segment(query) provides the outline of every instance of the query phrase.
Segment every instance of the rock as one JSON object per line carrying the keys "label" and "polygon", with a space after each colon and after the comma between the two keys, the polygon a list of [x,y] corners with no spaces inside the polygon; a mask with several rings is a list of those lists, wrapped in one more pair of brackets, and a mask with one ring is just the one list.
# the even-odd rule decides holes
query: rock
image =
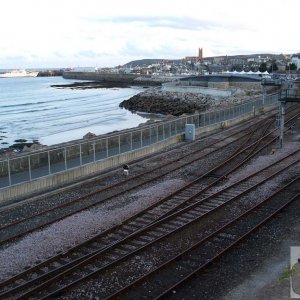
{"label": "rock", "polygon": [[40,143],[34,143],[31,145],[26,145],[24,146],[22,151],[25,152],[29,152],[43,149],[43,148],[47,147],[47,146],[39,144]]}
{"label": "rock", "polygon": [[89,132],[83,136],[83,139],[87,139],[96,137],[97,135],[93,133]]}
{"label": "rock", "polygon": [[126,108],[131,111],[138,111],[150,113],[157,113],[166,115],[170,114],[174,116],[178,116],[184,114],[184,113],[189,114],[194,113],[196,110],[201,111],[206,107],[207,100],[202,101],[202,96],[191,94],[163,92],[157,89],[151,89],[151,92],[147,91],[134,96],[131,98],[120,103],[120,107]]}

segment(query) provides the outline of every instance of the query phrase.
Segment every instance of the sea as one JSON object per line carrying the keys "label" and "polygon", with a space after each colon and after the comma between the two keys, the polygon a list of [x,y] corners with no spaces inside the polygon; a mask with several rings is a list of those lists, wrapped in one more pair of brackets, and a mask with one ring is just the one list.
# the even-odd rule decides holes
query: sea
{"label": "sea", "polygon": [[67,84],[75,82],[74,80],[67,80],[61,77],[20,77],[18,78],[0,78],[0,148],[6,148],[21,140],[26,140],[26,142],[32,142],[37,141],[44,145],[53,145],[69,141],[83,138],[86,133],[90,132],[97,135],[134,127],[145,122],[150,118],[131,112],[119,107],[120,102],[126,100],[142,91],[142,87],[114,88],[85,89],[55,88],[50,85],[58,85]]}

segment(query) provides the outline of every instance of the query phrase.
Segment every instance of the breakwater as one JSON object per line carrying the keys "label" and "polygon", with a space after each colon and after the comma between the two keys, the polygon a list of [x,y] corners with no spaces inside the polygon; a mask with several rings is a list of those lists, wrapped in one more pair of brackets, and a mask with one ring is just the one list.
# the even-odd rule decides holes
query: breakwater
{"label": "breakwater", "polygon": [[143,77],[143,80],[139,80],[140,76],[141,75],[135,74],[128,74],[110,73],[88,72],[83,72],[67,71],[63,73],[63,78],[66,79],[80,80],[99,81],[99,82],[124,83],[132,85],[145,85],[147,86],[160,85],[162,81],[158,80],[156,81],[149,78],[149,80],[145,79],[147,77]]}

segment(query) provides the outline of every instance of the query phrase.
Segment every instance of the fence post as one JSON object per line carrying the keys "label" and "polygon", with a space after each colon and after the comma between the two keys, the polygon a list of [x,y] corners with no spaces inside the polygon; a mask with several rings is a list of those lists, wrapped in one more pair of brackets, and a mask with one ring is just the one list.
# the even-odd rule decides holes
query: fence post
{"label": "fence post", "polygon": [[95,163],[96,159],[96,152],[95,148],[96,148],[95,144],[97,143],[93,142],[93,159]]}
{"label": "fence post", "polygon": [[65,155],[65,170],[67,170],[67,149],[65,146],[64,151],[64,155],[65,153],[64,157]]}
{"label": "fence post", "polygon": [[130,148],[132,152],[133,148],[133,135],[131,131],[131,148]]}
{"label": "fence post", "polygon": [[82,146],[81,148],[82,144],[80,142],[79,146],[80,156],[80,166],[82,166]]}
{"label": "fence post", "polygon": [[9,186],[11,186],[11,175],[10,164],[10,160],[11,159],[7,158],[8,168],[8,172],[9,182]]}
{"label": "fence post", "polygon": [[119,150],[119,155],[121,152],[121,142],[120,135],[118,136]]}
{"label": "fence post", "polygon": [[32,178],[31,175],[31,167],[30,158],[30,154],[28,157],[28,165],[29,171],[28,169],[29,173],[29,180],[30,182]]}
{"label": "fence post", "polygon": [[106,156],[108,159],[108,136],[106,139]]}
{"label": "fence post", "polygon": [[51,173],[51,164],[50,155],[50,151],[49,150],[47,151],[48,155],[48,172],[50,176]]}

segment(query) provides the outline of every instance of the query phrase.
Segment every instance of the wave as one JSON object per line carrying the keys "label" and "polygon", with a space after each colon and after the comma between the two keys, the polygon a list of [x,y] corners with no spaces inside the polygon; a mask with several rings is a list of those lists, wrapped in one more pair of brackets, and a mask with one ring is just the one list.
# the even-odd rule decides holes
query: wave
{"label": "wave", "polygon": [[119,103],[124,100],[138,93],[139,89],[129,88],[114,90],[114,89],[70,90],[64,89],[58,90],[50,87],[51,84],[57,84],[64,83],[64,80],[59,78],[35,78],[30,80],[25,81],[19,80],[18,84],[14,81],[9,82],[12,86],[3,86],[0,81],[0,129],[6,132],[4,141],[12,144],[15,139],[22,138],[29,140],[33,137],[49,145],[55,143],[63,142],[71,139],[82,138],[83,134],[89,131],[99,134],[136,126],[146,120],[142,117],[132,114],[126,110],[119,108]]}

